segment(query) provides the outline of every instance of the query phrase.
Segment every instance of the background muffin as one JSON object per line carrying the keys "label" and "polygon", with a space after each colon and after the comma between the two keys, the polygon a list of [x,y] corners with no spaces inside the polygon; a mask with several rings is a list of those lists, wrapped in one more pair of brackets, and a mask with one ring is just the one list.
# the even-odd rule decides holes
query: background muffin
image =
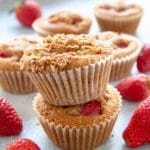
{"label": "background muffin", "polygon": [[34,104],[34,110],[45,132],[49,138],[51,140],[57,145],[64,149],[69,149],[71,150],[76,149],[80,150],[87,149],[93,149],[106,142],[112,130],[121,107],[121,101],[120,96],[117,91],[113,88],[109,86],[108,86],[106,91],[105,92],[104,96],[97,100],[97,102],[100,100],[101,105],[99,105],[101,112],[98,114],[94,114],[91,116],[86,116],[81,114],[81,109],[85,108],[86,106],[84,105],[88,105],[92,102],[90,102],[87,104],[74,106],[70,107],[60,107],[48,104],[39,94],[35,99]]}
{"label": "background muffin", "polygon": [[38,33],[43,36],[52,35],[60,33],[69,34],[84,34],[88,32],[92,22],[91,23],[91,19],[87,16],[82,15],[84,14],[80,14],[67,10],[62,10],[55,13],[54,13],[47,17],[42,17],[36,20],[33,24],[33,29]]}
{"label": "background muffin", "polygon": [[35,36],[20,36],[4,43],[1,43],[0,46],[0,85],[5,91],[16,94],[23,94],[32,92],[36,90],[34,86],[27,75],[21,71],[20,70],[20,60],[22,56],[25,49],[29,46],[37,45],[41,43],[42,43],[42,38]]}
{"label": "background muffin", "polygon": [[99,4],[95,6],[94,11],[96,18],[101,30],[104,31],[113,31],[122,32],[126,33],[133,34],[135,33],[139,23],[142,15],[143,15],[143,8],[140,6],[136,4],[126,4],[122,2],[113,4],[107,3],[105,3]]}
{"label": "background muffin", "polygon": [[22,58],[21,65],[21,69],[26,71],[36,86],[38,90],[46,100],[48,100],[50,104],[59,105],[74,105],[82,103],[85,103],[85,101],[89,101],[96,98],[105,91],[107,83],[109,79],[110,71],[112,63],[113,54],[113,50],[111,45],[103,43],[105,42],[95,40],[92,36],[84,35],[68,35],[60,34],[62,35],[48,36],[45,41],[42,47],[38,47],[31,49],[26,50]]}
{"label": "background muffin", "polygon": [[110,77],[110,81],[117,80],[122,78],[128,75],[130,72],[132,68],[135,61],[136,61],[137,57],[141,50],[141,42],[136,38],[130,35],[108,31],[107,32],[103,32],[96,36],[97,39],[107,41],[112,43],[114,48],[115,54],[114,52],[114,57],[111,70]]}

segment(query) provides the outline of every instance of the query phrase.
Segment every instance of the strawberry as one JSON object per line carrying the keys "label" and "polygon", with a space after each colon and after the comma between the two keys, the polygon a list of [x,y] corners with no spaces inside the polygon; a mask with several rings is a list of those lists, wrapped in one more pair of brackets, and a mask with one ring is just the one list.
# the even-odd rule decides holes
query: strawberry
{"label": "strawberry", "polygon": [[11,57],[11,55],[7,53],[1,52],[0,53],[0,58],[7,58]]}
{"label": "strawberry", "polygon": [[101,113],[101,105],[100,101],[94,100],[92,101],[87,103],[83,105],[79,111],[79,115],[84,116],[91,116],[100,115]]}
{"label": "strawberry", "polygon": [[148,97],[149,93],[150,80],[150,76],[149,78],[148,76],[143,74],[138,74],[140,75],[135,75],[127,78],[120,82],[116,87],[124,99],[131,101],[139,101],[143,100]]}
{"label": "strawberry", "polygon": [[23,2],[15,9],[16,17],[21,24],[25,26],[29,26],[28,27],[32,26],[32,24],[37,18],[41,17],[42,12],[41,11],[41,6],[34,0],[23,0]]}
{"label": "strawberry", "polygon": [[148,98],[143,101],[142,102],[136,109],[134,112],[128,125],[124,131],[123,133],[123,137],[127,145],[131,147],[137,147],[147,143],[150,143],[150,95]]}
{"label": "strawberry", "polygon": [[22,125],[22,121],[15,110],[9,102],[5,99],[1,97],[0,98],[0,135],[3,136],[17,135],[18,134],[22,131],[23,126]]}
{"label": "strawberry", "polygon": [[145,44],[143,47],[141,52],[137,59],[137,67],[140,72],[149,72],[150,70],[150,60],[149,62],[150,58],[150,44]]}
{"label": "strawberry", "polygon": [[20,139],[15,141],[11,143],[11,144],[7,146],[6,150],[40,150],[39,146],[30,139],[22,138]]}

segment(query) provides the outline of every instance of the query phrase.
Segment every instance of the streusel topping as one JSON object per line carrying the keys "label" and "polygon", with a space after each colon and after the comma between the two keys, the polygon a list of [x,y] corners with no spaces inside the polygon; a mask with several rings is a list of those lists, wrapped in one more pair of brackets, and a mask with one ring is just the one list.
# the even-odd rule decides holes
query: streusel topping
{"label": "streusel topping", "polygon": [[59,71],[68,70],[91,64],[106,58],[106,56],[108,56],[112,55],[113,49],[111,45],[112,44],[106,44],[105,42],[101,41],[97,41],[94,37],[86,35],[71,35],[58,34],[58,35],[46,37],[41,47],[37,47],[31,48],[26,50],[22,58],[21,64],[21,68],[22,70],[26,70],[34,72],[49,72],[54,73]]}

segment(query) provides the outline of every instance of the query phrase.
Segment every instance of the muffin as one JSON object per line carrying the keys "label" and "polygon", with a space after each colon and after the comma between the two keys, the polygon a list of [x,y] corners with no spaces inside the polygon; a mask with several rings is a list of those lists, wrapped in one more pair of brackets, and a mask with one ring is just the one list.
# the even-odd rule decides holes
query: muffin
{"label": "muffin", "polygon": [[81,14],[76,13],[68,10],[62,10],[55,13],[54,13],[47,17],[42,17],[36,20],[33,24],[33,29],[38,33],[43,36],[52,35],[60,33],[69,34],[84,34],[88,32],[91,25],[91,19],[88,17]]}
{"label": "muffin", "polygon": [[121,2],[119,3],[112,4],[108,3],[105,3],[99,4],[95,6],[94,11],[96,18],[101,30],[104,31],[113,31],[122,32],[130,34],[134,34],[136,31],[141,18],[143,14],[143,8],[140,6],[136,4],[126,4]]}
{"label": "muffin", "polygon": [[29,46],[37,45],[41,43],[42,43],[42,38],[35,36],[19,36],[19,37],[9,40],[11,41],[4,42],[0,44],[0,85],[5,91],[16,94],[24,94],[32,92],[36,90],[35,86],[32,83],[27,75],[21,71],[20,70],[20,65],[19,67],[21,57],[22,57],[24,50]]}
{"label": "muffin", "polygon": [[[35,98],[34,103],[34,109],[35,113],[49,139],[56,145],[66,150],[90,150],[101,145],[106,142],[112,130],[120,110],[121,106],[121,99],[119,94],[116,89],[110,86],[107,86],[107,90],[105,91],[104,96],[100,98],[90,102],[87,103],[89,104],[80,104],[80,105],[64,107],[60,106],[55,106],[50,104],[45,100],[43,98],[40,94]],[[87,113],[90,110],[96,112],[92,114]],[[91,108],[96,108],[96,111],[95,109]]]}
{"label": "muffin", "polygon": [[41,47],[37,47],[30,49],[26,50],[22,58],[21,63],[21,70],[26,71],[38,90],[42,95],[50,104],[57,105],[74,105],[84,103],[93,99],[97,98],[99,94],[103,94],[106,88],[107,83],[109,79],[113,56],[113,49],[111,44],[106,44],[105,42],[97,40],[91,36],[85,35],[74,35],[70,34],[70,35],[59,34],[54,36],[49,36],[45,39],[43,44]]}
{"label": "muffin", "polygon": [[96,34],[96,39],[103,40],[109,42],[110,42],[114,45],[113,46],[115,52],[113,61],[110,76],[110,81],[117,80],[127,76],[130,73],[134,63],[136,61],[137,57],[139,54],[141,50],[141,45],[142,45],[140,41],[136,38],[130,35],[124,34],[125,33],[120,33],[108,31],[107,32],[103,32],[97,35]]}

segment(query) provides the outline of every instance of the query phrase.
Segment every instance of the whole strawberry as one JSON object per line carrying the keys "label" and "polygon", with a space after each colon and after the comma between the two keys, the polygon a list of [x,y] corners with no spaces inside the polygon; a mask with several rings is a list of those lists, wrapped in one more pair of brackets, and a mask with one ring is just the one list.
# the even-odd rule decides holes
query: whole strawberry
{"label": "whole strawberry", "polygon": [[123,137],[127,145],[131,147],[137,147],[147,143],[150,143],[150,96],[142,102],[136,109],[132,116],[130,121],[127,127],[124,131],[123,133]]}
{"label": "whole strawberry", "polygon": [[9,102],[5,99],[1,97],[0,98],[0,136],[6,136],[15,135],[19,134],[22,130],[23,126],[22,127],[22,122],[21,118],[20,118],[15,110]]}
{"label": "whole strawberry", "polygon": [[37,18],[41,17],[42,12],[41,11],[41,6],[34,0],[23,0],[23,2],[15,9],[16,17],[21,24],[25,26],[29,26],[28,27],[32,26],[32,24]]}
{"label": "whole strawberry", "polygon": [[137,67],[140,72],[149,72],[150,70],[150,44],[145,44],[143,47],[141,52],[137,59]]}
{"label": "whole strawberry", "polygon": [[101,109],[101,105],[100,101],[94,100],[92,101],[87,103],[83,105],[79,111],[79,115],[84,116],[91,116],[100,115],[102,110]]}
{"label": "whole strawberry", "polygon": [[149,92],[150,82],[150,77],[144,74],[140,74],[138,75],[132,76],[125,79],[119,83],[116,87],[124,99],[131,101],[139,101],[143,100],[148,97],[150,90]]}
{"label": "whole strawberry", "polygon": [[31,140],[30,139],[22,138],[20,139],[15,141],[10,144],[6,149],[7,150],[40,150],[39,146]]}

